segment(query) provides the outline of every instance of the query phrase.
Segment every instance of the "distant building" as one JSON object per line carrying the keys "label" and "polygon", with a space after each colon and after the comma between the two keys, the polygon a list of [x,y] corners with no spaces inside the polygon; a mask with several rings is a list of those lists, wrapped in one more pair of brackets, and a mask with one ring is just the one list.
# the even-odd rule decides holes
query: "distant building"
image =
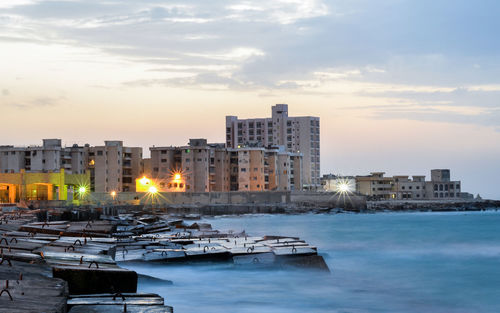
{"label": "distant building", "polygon": [[255,147],[225,148],[223,144],[209,144],[206,139],[190,139],[188,146],[174,147],[151,147],[151,171],[149,175],[157,184],[160,191],[170,192],[181,191],[191,192],[230,191],[254,191],[277,190],[291,190],[300,189],[302,185],[302,154],[286,152],[283,147],[271,147],[267,149],[262,147]]}
{"label": "distant building", "polygon": [[319,117],[306,116],[302,117],[288,117],[288,104],[278,104],[272,107],[272,116],[268,118],[239,119],[237,116],[226,116],[226,147],[235,149],[239,147],[250,146],[266,147],[275,146],[283,146],[287,152],[294,153],[299,153],[303,155],[302,161],[303,171],[302,183],[304,189],[317,189],[321,188],[320,170],[320,128]]}
{"label": "distant building", "polygon": [[89,172],[90,170],[91,191],[96,192],[135,192],[136,188],[136,184],[135,180],[142,175],[142,147],[124,147],[122,141],[105,141],[105,146],[86,146],[86,162]]}
{"label": "distant building", "polygon": [[384,177],[385,172],[373,172],[366,176],[356,176],[356,191],[361,194],[367,196],[371,198],[380,199],[385,199],[387,200],[395,198],[395,193],[393,189],[394,183],[394,179],[391,177]]}
{"label": "distant building", "polygon": [[417,176],[413,175],[411,180],[408,176],[393,176],[393,188],[395,197],[394,198],[398,200],[414,199],[419,200],[426,198],[425,186],[426,184],[425,180],[425,176]]}
{"label": "distant building", "polygon": [[415,175],[411,179],[406,175],[402,176],[384,177],[385,172],[376,172],[372,173],[368,176],[356,176],[356,191],[371,198],[375,199],[388,200],[392,199],[397,200],[449,200],[461,198],[461,181],[450,181],[450,169],[437,169],[431,171],[431,181],[425,181],[425,176]]}
{"label": "distant building", "polygon": [[450,176],[450,169],[432,169],[431,172],[431,181],[426,182],[426,192],[427,198],[432,199],[453,199],[460,198],[461,190],[461,181],[451,181]]}
{"label": "distant building", "polygon": [[330,174],[322,175],[321,183],[324,191],[331,192],[341,192],[346,190],[352,192],[356,191],[356,178],[353,176],[343,176]]}

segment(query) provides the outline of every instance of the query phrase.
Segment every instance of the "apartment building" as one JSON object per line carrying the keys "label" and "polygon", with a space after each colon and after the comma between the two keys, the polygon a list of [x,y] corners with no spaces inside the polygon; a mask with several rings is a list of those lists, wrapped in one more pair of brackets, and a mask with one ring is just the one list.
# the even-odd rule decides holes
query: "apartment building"
{"label": "apartment building", "polygon": [[237,191],[293,190],[302,188],[302,154],[288,152],[282,147],[272,147],[268,149],[256,146],[235,148],[225,148],[224,144],[209,144],[206,139],[191,139],[187,146],[175,147],[151,147],[151,169],[150,176],[155,181],[160,191],[169,192],[181,191],[194,192],[205,192],[216,191],[220,192]]}
{"label": "apartment building", "polygon": [[86,172],[85,155],[85,151],[84,147],[76,145],[69,147],[62,147],[61,143],[61,139],[43,139],[43,144],[39,146],[16,147],[12,146],[0,146],[0,173],[18,173],[22,170],[28,173],[38,173],[57,172],[63,167],[67,174],[83,174]]}
{"label": "apartment building", "polygon": [[92,192],[135,192],[136,188],[135,180],[142,174],[142,147],[124,147],[122,141],[105,141],[104,146],[92,146],[86,145],[86,162],[90,175],[90,187]]}
{"label": "apartment building", "polygon": [[391,177],[384,177],[385,172],[373,172],[366,176],[356,176],[356,191],[361,194],[369,197],[370,198],[383,199],[387,200],[395,198],[395,194],[393,189],[394,183],[394,179]]}
{"label": "apartment building", "polygon": [[426,184],[425,180],[425,176],[412,176],[412,180],[407,176],[394,176],[393,179],[394,193],[395,197],[394,198],[399,200],[412,199],[418,200],[426,198],[425,186]]}
{"label": "apartment building", "polygon": [[450,181],[450,169],[433,169],[431,172],[431,181],[426,181],[424,175],[414,175],[411,179],[406,175],[402,175],[390,177],[384,177],[385,172],[374,172],[367,176],[356,176],[356,191],[373,199],[388,200],[451,200],[461,198],[461,181]]}
{"label": "apartment building", "polygon": [[452,181],[451,178],[449,169],[432,169],[431,172],[431,181],[427,182],[425,186],[426,190],[426,194],[429,199],[453,199],[461,197],[461,181]]}
{"label": "apartment building", "polygon": [[288,117],[288,104],[278,104],[272,107],[272,114],[270,118],[262,118],[240,119],[236,116],[226,116],[226,148],[235,148],[247,146],[258,146],[266,148],[272,146],[283,146],[287,152],[302,154],[303,177],[301,177],[304,189],[317,189],[321,187],[320,170],[320,128],[319,117],[306,116],[300,117]]}

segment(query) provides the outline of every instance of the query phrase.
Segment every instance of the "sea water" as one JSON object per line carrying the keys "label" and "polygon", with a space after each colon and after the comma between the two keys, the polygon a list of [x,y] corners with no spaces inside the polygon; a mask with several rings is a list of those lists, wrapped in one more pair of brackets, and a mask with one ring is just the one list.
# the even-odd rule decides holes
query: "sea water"
{"label": "sea water", "polygon": [[270,269],[234,265],[230,263],[198,263],[194,264],[130,263],[121,265],[143,274],[172,281],[173,284],[141,279],[138,288],[140,292],[154,292],[164,297],[166,304],[173,306],[176,313],[197,312],[281,312],[285,313],[306,312],[500,312],[500,212],[342,214],[268,215],[211,218],[203,221],[211,223],[214,229],[239,231],[244,230],[251,235],[274,235],[297,236],[316,246],[331,270],[331,274],[305,269]]}

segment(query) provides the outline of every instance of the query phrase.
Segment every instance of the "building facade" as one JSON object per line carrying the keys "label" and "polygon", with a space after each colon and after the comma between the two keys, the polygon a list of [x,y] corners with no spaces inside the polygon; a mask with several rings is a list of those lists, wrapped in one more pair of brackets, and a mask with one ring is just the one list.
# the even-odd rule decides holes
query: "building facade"
{"label": "building facade", "polygon": [[327,174],[322,176],[322,186],[324,191],[329,192],[354,192],[356,189],[356,181],[355,177],[351,176],[344,176],[329,174]]}
{"label": "building facade", "polygon": [[135,180],[143,174],[142,159],[142,147],[124,147],[122,141],[105,141],[104,146],[86,146],[86,152],[85,150],[87,168],[90,173],[90,189],[94,192],[136,192],[136,187]]}
{"label": "building facade", "polygon": [[0,173],[0,203],[17,203],[21,201],[26,201],[69,200],[80,200],[85,197],[87,191],[79,192],[80,188],[89,184],[90,178],[88,173],[84,174],[67,174],[63,168],[57,171],[43,172],[26,172],[23,168],[19,172],[13,173]]}
{"label": "building facade", "polygon": [[308,189],[317,189],[321,187],[320,170],[320,122],[319,117],[306,116],[302,117],[288,117],[288,104],[278,104],[272,107],[272,116],[269,118],[240,119],[236,116],[226,116],[226,148],[236,148],[246,146],[258,146],[262,147],[279,146],[283,146],[287,152],[302,154],[303,178],[302,176],[303,188]]}
{"label": "building facade", "polygon": [[36,173],[40,172],[45,173],[58,171],[63,167],[67,174],[85,174],[86,170],[85,157],[85,148],[81,146],[75,145],[68,147],[62,147],[61,143],[61,139],[43,139],[43,144],[39,146],[16,147],[12,146],[0,146],[0,173],[18,173],[22,170],[28,173]]}
{"label": "building facade", "polygon": [[432,169],[431,172],[431,181],[427,182],[425,186],[426,190],[427,197],[431,199],[450,199],[461,198],[461,181],[452,181],[451,178],[449,169]]}
{"label": "building facade", "polygon": [[150,147],[151,157],[151,171],[149,175],[156,183],[160,191],[169,192],[181,191],[192,192],[205,192],[216,191],[220,192],[237,191],[295,190],[301,188],[303,172],[302,167],[302,154],[288,152],[282,147],[275,147],[265,148],[256,146],[252,147],[227,148],[222,144],[209,144],[206,139],[191,139],[187,146],[175,147]]}
{"label": "building facade", "polygon": [[453,200],[462,198],[461,185],[461,181],[450,181],[450,169],[433,169],[431,172],[431,181],[426,181],[424,175],[415,175],[410,179],[408,175],[402,176],[384,177],[385,172],[374,172],[367,176],[356,176],[356,191],[361,194],[373,199],[386,200]]}

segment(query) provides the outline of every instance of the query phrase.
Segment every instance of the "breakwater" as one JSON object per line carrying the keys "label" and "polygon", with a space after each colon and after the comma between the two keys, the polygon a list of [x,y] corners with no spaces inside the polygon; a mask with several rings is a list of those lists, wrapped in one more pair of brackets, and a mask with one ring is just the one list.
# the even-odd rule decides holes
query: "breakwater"
{"label": "breakwater", "polygon": [[434,201],[426,200],[424,201],[367,201],[366,206],[366,211],[370,212],[383,211],[420,211],[425,212],[429,211],[436,212],[471,211],[494,210],[500,208],[500,200],[486,200],[452,201]]}
{"label": "breakwater", "polygon": [[[266,266],[282,268],[293,267],[306,267],[326,271],[330,271],[322,257],[318,255],[317,248],[296,237],[271,235],[261,236],[252,236],[243,232],[237,233],[214,230],[208,223],[188,222],[161,212],[153,212],[149,209],[137,210],[114,216],[106,215],[98,209],[75,209],[70,212],[64,209],[40,210],[9,210],[0,214],[0,280],[5,280],[5,286],[0,292],[0,312],[31,312],[38,301],[43,301],[41,297],[51,297],[44,304],[44,311],[57,312],[172,312],[173,308],[165,305],[163,297],[153,293],[141,293],[137,291],[138,276],[136,272],[122,267],[117,262],[128,261],[182,263],[208,260],[253,266]],[[85,217],[100,217],[81,222]],[[68,216],[71,220],[60,220]],[[43,292],[36,291],[44,288]]]}

